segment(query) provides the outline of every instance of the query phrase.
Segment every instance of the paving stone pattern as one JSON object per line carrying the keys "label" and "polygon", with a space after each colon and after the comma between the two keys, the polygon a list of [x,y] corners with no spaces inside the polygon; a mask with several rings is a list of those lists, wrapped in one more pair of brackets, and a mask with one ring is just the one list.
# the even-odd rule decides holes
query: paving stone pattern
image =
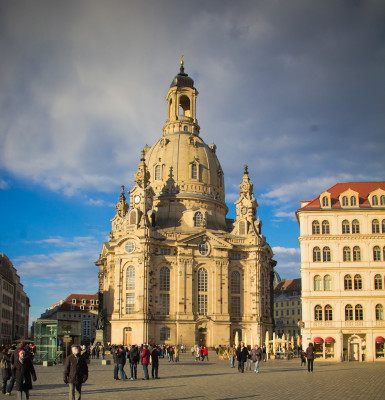
{"label": "paving stone pattern", "polygon": [[[259,374],[248,371],[241,375],[236,368],[230,368],[229,361],[219,360],[212,351],[209,355],[210,362],[195,362],[190,353],[181,354],[179,363],[170,363],[165,359],[160,359],[159,380],[142,380],[143,376],[142,366],[138,365],[138,381],[113,381],[113,365],[101,366],[101,360],[91,360],[89,367],[89,380],[83,385],[82,400],[115,400],[135,398],[146,399],[165,399],[169,400],[206,399],[227,400],[238,399],[289,400],[293,399],[332,400],[385,400],[385,363],[336,363],[314,362],[314,373],[308,373],[306,368],[300,366],[300,360],[272,360],[261,364]],[[31,393],[30,399],[68,399],[68,387],[63,383],[62,376],[63,366],[42,367],[38,365],[36,369],[38,378]],[[0,395],[1,399],[16,398],[14,391],[11,398]],[[129,364],[124,369],[129,377]]]}

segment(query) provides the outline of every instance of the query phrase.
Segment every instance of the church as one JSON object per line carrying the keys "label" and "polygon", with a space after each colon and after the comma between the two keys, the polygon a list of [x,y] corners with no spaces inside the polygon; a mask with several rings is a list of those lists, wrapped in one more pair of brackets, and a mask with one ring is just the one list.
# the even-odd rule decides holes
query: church
{"label": "church", "polygon": [[104,341],[113,344],[174,344],[215,346],[232,344],[236,335],[241,341],[245,336],[255,344],[264,344],[266,332],[272,337],[273,327],[273,283],[275,262],[272,251],[261,231],[262,224],[257,214],[258,205],[246,164],[240,174],[239,198],[236,202],[236,219],[226,219],[228,211],[225,200],[224,174],[216,154],[216,144],[207,145],[201,137],[196,112],[197,90],[191,77],[185,72],[182,58],[180,71],[173,79],[167,94],[167,117],[162,136],[152,147],[144,146],[132,189],[126,194],[123,186],[116,209],[108,242],[103,244],[100,257],[96,264],[99,269],[99,297],[101,301],[102,324]]}

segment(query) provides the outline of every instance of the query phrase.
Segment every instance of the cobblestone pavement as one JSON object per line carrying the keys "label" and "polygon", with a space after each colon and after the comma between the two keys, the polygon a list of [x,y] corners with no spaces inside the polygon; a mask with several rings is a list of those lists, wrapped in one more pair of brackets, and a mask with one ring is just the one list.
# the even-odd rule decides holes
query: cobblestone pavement
{"label": "cobblestone pavement", "polygon": [[[287,400],[305,398],[316,400],[354,400],[358,399],[373,400],[385,400],[385,362],[369,363],[338,363],[314,362],[314,373],[308,373],[305,367],[300,367],[299,359],[289,360],[272,360],[261,364],[259,374],[248,371],[241,375],[236,368],[230,368],[229,361],[219,359],[211,352],[209,362],[195,362],[190,353],[182,354],[179,363],[170,363],[165,359],[160,359],[159,380],[141,380],[143,373],[141,365],[138,366],[138,381],[113,381],[113,365],[101,366],[101,360],[91,360],[89,367],[89,380],[83,385],[82,400],[110,400],[134,398],[147,399],[179,399],[208,399],[225,400],[240,399]],[[68,399],[68,388],[62,381],[63,366],[59,365],[50,367],[35,366],[38,378],[31,393],[30,399]],[[10,398],[0,394],[1,399]],[[129,365],[125,369],[129,375]],[[16,398],[14,391],[11,398]]]}

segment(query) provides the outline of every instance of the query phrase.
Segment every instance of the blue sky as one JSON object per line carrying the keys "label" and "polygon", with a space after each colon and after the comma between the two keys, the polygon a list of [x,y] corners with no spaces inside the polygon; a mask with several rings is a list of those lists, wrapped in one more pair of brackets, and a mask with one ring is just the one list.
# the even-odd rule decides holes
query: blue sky
{"label": "blue sky", "polygon": [[302,200],[313,198],[336,182],[383,180],[385,168],[384,108],[385,104],[385,3],[379,0],[331,1],[294,0],[290,1],[104,1],[93,0],[56,2],[36,0],[0,3],[0,153],[0,249],[15,265],[31,301],[31,319],[37,318],[46,307],[74,292],[93,293],[97,291],[97,270],[94,264],[110,230],[110,223],[122,184],[131,189],[141,150],[146,143],[152,146],[160,136],[166,117],[165,94],[179,67],[180,55],[184,53],[186,71],[194,80],[198,90],[197,111],[202,137],[208,144],[215,142],[225,176],[226,197],[232,217],[245,162],[248,166],[259,206],[258,212],[263,224],[263,232],[274,251],[279,275],[288,279],[300,276],[299,229],[293,213]]}

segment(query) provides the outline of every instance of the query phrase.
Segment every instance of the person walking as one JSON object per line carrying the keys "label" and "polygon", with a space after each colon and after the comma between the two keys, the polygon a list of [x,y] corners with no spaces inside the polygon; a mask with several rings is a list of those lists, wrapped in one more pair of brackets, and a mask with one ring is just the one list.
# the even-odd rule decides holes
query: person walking
{"label": "person walking", "polygon": [[118,347],[114,347],[113,352],[114,370],[114,380],[119,380],[119,349]]}
{"label": "person walking", "polygon": [[[13,372],[13,367],[18,357],[18,351],[21,349],[23,349],[24,343],[22,342],[20,342],[14,350],[10,356],[11,368],[11,372],[12,370]],[[12,375],[8,383],[8,385],[6,389],[6,395],[9,396],[11,395],[12,390],[14,386],[15,381],[15,377],[13,373],[12,371],[12,374]]]}
{"label": "person walking", "polygon": [[27,356],[25,350],[19,348],[18,353],[18,357],[15,362],[12,368],[12,374],[15,378],[15,384],[18,397],[18,400],[29,399],[29,392],[32,388],[32,382],[37,380],[36,374],[31,358]]}
{"label": "person walking", "polygon": [[301,361],[301,368],[302,366],[303,364],[306,368],[306,353],[305,351],[301,349],[300,351]]}
{"label": "person walking", "polygon": [[247,349],[244,345],[244,342],[241,342],[240,346],[237,349],[238,372],[244,373],[244,365],[247,360],[249,354]]}
{"label": "person walking", "polygon": [[206,346],[204,346],[203,350],[203,354],[204,358],[208,359],[206,360],[209,361],[208,356],[208,350]]}
{"label": "person walking", "polygon": [[193,357],[195,353],[195,348],[193,345],[191,348],[191,353]]}
{"label": "person walking", "polygon": [[141,357],[141,360],[143,368],[144,374],[144,378],[141,379],[143,380],[148,380],[149,378],[148,370],[148,366],[150,358],[150,353],[148,349],[148,345],[144,345],[142,353],[140,357]]}
{"label": "person walking", "polygon": [[0,362],[2,377],[2,393],[5,394],[6,392],[7,381],[11,378],[12,375],[11,370],[11,364],[9,351],[8,347],[4,347],[1,352],[0,355]]}
{"label": "person walking", "polygon": [[236,345],[234,343],[232,347],[230,350],[230,360],[231,360],[230,364],[231,368],[235,368],[235,361],[237,353]]}
{"label": "person walking", "polygon": [[125,350],[123,346],[119,346],[118,350],[117,359],[118,369],[120,374],[121,380],[127,380],[127,377],[125,373],[124,368],[126,361],[126,354]]}
{"label": "person walking", "polygon": [[308,372],[313,372],[314,354],[314,348],[312,343],[309,343],[309,345],[306,350],[306,356],[308,367]]}
{"label": "person walking", "polygon": [[174,348],[175,360],[174,358],[175,362],[179,362],[179,357],[180,351],[178,347],[179,346],[175,346]]}
{"label": "person walking", "polygon": [[69,400],[81,400],[81,392],[82,384],[86,382],[88,378],[88,368],[85,356],[81,354],[81,349],[79,345],[72,345],[71,350],[72,354],[67,357],[64,364],[64,375],[63,379],[65,384],[69,384]]}
{"label": "person walking", "polygon": [[255,373],[259,373],[259,364],[260,362],[263,358],[263,354],[261,349],[257,344],[254,349],[251,352],[251,358],[253,362],[255,362],[254,374]]}
{"label": "person walking", "polygon": [[130,380],[136,380],[137,378],[137,363],[138,365],[140,359],[139,350],[137,346],[136,345],[132,345],[130,350],[129,353],[130,371],[131,377],[130,375]]}
{"label": "person walking", "polygon": [[152,379],[159,379],[158,375],[159,365],[159,359],[160,353],[158,347],[159,346],[155,346],[151,352],[152,366]]}

